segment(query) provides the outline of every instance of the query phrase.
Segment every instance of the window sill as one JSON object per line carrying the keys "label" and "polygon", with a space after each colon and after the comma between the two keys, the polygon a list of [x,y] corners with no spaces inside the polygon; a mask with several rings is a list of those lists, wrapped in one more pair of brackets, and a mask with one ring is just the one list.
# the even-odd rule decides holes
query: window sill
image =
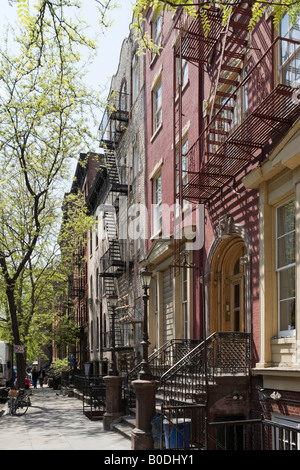
{"label": "window sill", "polygon": [[160,238],[162,234],[162,229],[159,230],[159,231],[150,237],[150,239],[151,241],[157,238]]}
{"label": "window sill", "polygon": [[163,127],[162,122],[155,131],[150,140],[151,144],[153,142],[162,128]]}
{"label": "window sill", "polygon": [[[295,333],[293,336],[279,337],[275,337],[271,339],[271,344],[279,345],[282,344],[289,344],[294,343],[295,339]],[[295,331],[297,330],[292,330]]]}
{"label": "window sill", "polygon": [[[182,93],[184,93],[184,92],[188,87],[190,83],[190,79],[187,79],[187,80],[183,86],[182,89]],[[175,103],[177,103],[179,99],[179,94],[177,91],[175,99]]]}

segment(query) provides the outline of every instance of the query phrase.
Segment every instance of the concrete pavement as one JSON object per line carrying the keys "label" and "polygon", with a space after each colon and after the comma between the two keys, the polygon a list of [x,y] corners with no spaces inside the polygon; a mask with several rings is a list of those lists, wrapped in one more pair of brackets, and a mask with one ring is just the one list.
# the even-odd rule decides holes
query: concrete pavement
{"label": "concrete pavement", "polygon": [[33,389],[31,399],[32,405],[23,417],[9,416],[7,408],[0,418],[0,450],[104,450],[108,451],[121,450],[130,450],[132,443],[117,433],[104,431],[102,420],[91,421],[83,413],[81,400],[64,396],[60,392],[45,386],[41,388]]}

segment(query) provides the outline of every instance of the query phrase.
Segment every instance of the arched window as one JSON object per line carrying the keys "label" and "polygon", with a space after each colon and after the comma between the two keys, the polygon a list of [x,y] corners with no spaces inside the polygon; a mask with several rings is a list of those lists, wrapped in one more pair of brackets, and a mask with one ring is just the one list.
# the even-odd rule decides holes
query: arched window
{"label": "arched window", "polygon": [[123,111],[127,111],[127,87],[126,80],[123,80],[123,81],[121,85],[119,101],[120,110]]}

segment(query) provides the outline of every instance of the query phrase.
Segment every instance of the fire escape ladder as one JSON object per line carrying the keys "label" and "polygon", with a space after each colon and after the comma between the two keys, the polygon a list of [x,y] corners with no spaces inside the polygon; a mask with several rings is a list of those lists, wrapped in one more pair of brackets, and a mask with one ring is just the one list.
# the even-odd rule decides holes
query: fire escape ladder
{"label": "fire escape ladder", "polygon": [[[206,144],[206,157],[209,158],[227,138],[231,129],[234,124],[237,99],[237,95],[235,91],[241,82],[245,56],[247,51],[248,39],[248,26],[251,13],[250,9],[235,7],[228,20],[221,39],[221,51],[218,60],[217,72],[212,100],[210,109],[209,122],[214,124],[209,127]],[[235,21],[236,15],[243,15],[244,21]],[[228,102],[226,108],[223,106],[226,99]],[[217,173],[221,168],[214,168]]]}
{"label": "fire escape ladder", "polygon": [[127,184],[122,184],[120,180],[119,170],[116,162],[116,158],[114,153],[112,152],[106,152],[105,155],[105,162],[108,174],[109,181],[111,186],[111,191],[117,193],[123,193],[127,194],[129,189]]}

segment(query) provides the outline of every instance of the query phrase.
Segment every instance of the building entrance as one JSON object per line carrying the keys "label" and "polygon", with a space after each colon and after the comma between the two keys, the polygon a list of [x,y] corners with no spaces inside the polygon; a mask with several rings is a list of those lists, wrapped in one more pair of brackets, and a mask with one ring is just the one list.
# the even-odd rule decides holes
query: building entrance
{"label": "building entrance", "polygon": [[217,331],[234,331],[245,332],[246,328],[245,315],[245,274],[244,265],[242,261],[246,251],[246,247],[242,238],[237,235],[233,235],[221,241],[215,251],[211,265],[211,272],[209,316],[209,327],[210,333]]}

